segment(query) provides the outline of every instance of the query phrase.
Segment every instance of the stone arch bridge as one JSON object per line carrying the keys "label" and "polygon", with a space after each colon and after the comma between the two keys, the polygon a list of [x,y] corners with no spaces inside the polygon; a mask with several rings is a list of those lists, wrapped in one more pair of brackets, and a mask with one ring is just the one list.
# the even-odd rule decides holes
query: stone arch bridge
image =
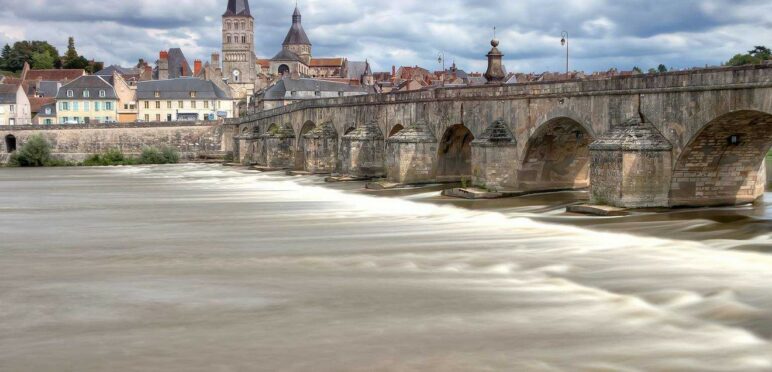
{"label": "stone arch bridge", "polygon": [[364,177],[385,177],[400,184],[468,180],[478,186],[495,190],[544,191],[590,187],[594,202],[626,207],[699,206],[749,203],[763,195],[765,184],[764,158],[772,145],[772,65],[708,69],[593,80],[585,80],[439,89],[428,91],[311,100],[229,121],[225,124],[226,146],[244,164]]}

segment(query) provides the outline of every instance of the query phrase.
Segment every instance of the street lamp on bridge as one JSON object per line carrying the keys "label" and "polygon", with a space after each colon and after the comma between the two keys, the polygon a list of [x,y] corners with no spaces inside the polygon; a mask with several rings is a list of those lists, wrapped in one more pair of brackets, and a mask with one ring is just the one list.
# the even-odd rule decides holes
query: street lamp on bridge
{"label": "street lamp on bridge", "polygon": [[566,73],[568,76],[569,70],[569,53],[568,38],[568,34],[565,30],[562,33],[561,45],[566,47]]}

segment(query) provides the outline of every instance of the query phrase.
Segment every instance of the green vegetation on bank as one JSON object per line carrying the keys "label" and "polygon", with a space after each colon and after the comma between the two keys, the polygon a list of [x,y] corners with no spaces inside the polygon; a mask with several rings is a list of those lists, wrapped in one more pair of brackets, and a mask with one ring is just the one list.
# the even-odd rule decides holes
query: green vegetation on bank
{"label": "green vegetation on bank", "polygon": [[51,146],[42,135],[34,135],[29,138],[26,143],[11,155],[8,163],[8,167],[46,167],[69,166],[108,166],[131,165],[172,164],[179,162],[180,156],[176,149],[164,146],[160,148],[150,147],[145,147],[139,157],[126,156],[119,149],[110,149],[103,153],[91,155],[82,163],[61,160],[51,156]]}
{"label": "green vegetation on bank", "polygon": [[0,51],[0,70],[3,70],[17,73],[22,70],[25,62],[29,64],[32,69],[85,69],[88,73],[93,73],[102,69],[103,63],[94,62],[77,52],[74,38],[70,37],[68,41],[67,51],[63,56],[59,54],[57,48],[45,41],[20,41],[13,44],[13,46],[6,44]]}

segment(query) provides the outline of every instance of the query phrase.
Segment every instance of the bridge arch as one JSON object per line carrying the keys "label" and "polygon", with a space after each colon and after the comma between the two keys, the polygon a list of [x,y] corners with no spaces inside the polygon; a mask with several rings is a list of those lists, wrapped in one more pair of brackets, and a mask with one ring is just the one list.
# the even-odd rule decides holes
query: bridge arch
{"label": "bridge arch", "polygon": [[17,148],[17,141],[15,136],[11,134],[9,134],[5,136],[4,141],[5,139],[5,144],[6,152],[9,153],[15,152]]}
{"label": "bridge arch", "polygon": [[545,122],[528,138],[517,176],[518,187],[524,190],[538,190],[543,191],[550,190],[577,189],[589,187],[590,181],[590,153],[589,146],[595,140],[590,128],[571,117],[556,117]]}
{"label": "bridge arch", "polygon": [[441,181],[459,180],[465,178],[470,180],[472,173],[472,142],[475,138],[471,131],[463,124],[456,124],[447,128],[441,138],[438,150],[437,175],[437,179]]}
{"label": "bridge arch", "polygon": [[305,170],[305,140],[304,136],[316,128],[316,124],[312,120],[307,120],[303,125],[297,135],[296,147],[295,156],[295,170]]}
{"label": "bridge arch", "polygon": [[702,206],[733,205],[753,202],[764,194],[765,184],[763,162],[772,145],[772,113],[752,110],[738,110],[721,115],[706,123],[688,143],[679,156],[674,166],[670,192],[670,205],[675,206]]}

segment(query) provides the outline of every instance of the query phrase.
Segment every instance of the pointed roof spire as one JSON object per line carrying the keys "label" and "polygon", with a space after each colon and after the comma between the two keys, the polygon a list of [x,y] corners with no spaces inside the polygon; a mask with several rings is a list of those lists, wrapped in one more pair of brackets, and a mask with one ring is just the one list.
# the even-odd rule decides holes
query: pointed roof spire
{"label": "pointed roof spire", "polygon": [[283,43],[284,46],[291,45],[311,45],[311,43],[303,28],[301,21],[302,17],[300,12],[298,6],[296,5],[292,18],[292,25]]}
{"label": "pointed roof spire", "polygon": [[226,11],[223,15],[224,17],[233,16],[238,16],[251,17],[250,9],[249,5],[248,0],[229,0],[228,5]]}

